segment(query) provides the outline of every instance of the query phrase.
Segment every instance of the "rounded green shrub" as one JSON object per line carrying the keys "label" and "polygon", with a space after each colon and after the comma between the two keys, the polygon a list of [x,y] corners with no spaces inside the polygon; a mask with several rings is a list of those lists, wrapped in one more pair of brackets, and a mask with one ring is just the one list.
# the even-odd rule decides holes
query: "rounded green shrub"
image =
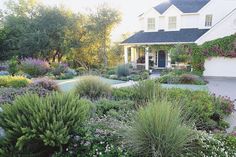
{"label": "rounded green shrub", "polygon": [[192,126],[193,126],[191,122],[186,120],[184,115],[180,108],[167,101],[156,101],[151,103],[146,107],[139,110],[132,125],[128,130],[126,135],[126,139],[130,149],[132,151],[138,156],[151,157],[149,156],[155,157],[159,157],[163,156],[164,157],[181,156],[188,148],[188,143],[192,141],[196,138],[193,129],[192,131]]}
{"label": "rounded green shrub", "polygon": [[75,92],[79,94],[80,96],[88,98],[91,100],[96,100],[103,97],[109,97],[111,94],[111,86],[108,84],[103,82],[99,77],[95,76],[84,76],[78,83],[76,87]]}
{"label": "rounded green shrub", "polygon": [[27,86],[30,82],[31,84],[31,80],[28,79],[24,77],[20,76],[0,76],[0,87],[12,87],[16,88],[23,87]]}
{"label": "rounded green shrub", "polygon": [[6,105],[2,106],[3,112],[0,112],[0,125],[5,131],[6,135],[3,142],[4,144],[0,146],[6,151],[9,148],[11,153],[16,153],[13,155],[29,152],[29,154],[38,153],[42,150],[50,152],[57,150],[62,150],[69,141],[73,134],[73,133],[78,132],[82,127],[83,122],[88,118],[91,107],[91,102],[87,100],[82,100],[77,96],[71,93],[65,94],[58,93],[54,93],[43,98],[33,94],[27,94],[23,96],[19,97],[14,101],[12,105]]}
{"label": "rounded green shrub", "polygon": [[130,73],[129,69],[129,65],[125,64],[123,65],[119,65],[117,68],[117,73],[118,77],[125,77],[129,75]]}

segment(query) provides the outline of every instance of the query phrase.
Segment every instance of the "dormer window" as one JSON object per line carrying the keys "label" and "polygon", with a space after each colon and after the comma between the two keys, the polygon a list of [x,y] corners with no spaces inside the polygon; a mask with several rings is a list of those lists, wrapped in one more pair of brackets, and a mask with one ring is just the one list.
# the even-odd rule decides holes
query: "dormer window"
{"label": "dormer window", "polygon": [[205,20],[205,26],[207,27],[211,27],[212,26],[212,22],[213,16],[211,15],[206,15]]}
{"label": "dormer window", "polygon": [[170,29],[176,29],[177,27],[177,18],[174,16],[170,17],[168,19],[168,29],[172,30]]}
{"label": "dormer window", "polygon": [[147,30],[150,31],[154,31],[156,27],[155,22],[155,18],[148,18],[147,21]]}

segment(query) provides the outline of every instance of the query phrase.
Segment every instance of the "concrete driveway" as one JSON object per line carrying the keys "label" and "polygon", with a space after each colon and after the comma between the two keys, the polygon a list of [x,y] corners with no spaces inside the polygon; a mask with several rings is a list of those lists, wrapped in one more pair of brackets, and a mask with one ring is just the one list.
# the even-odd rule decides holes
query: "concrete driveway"
{"label": "concrete driveway", "polygon": [[[207,78],[207,79],[209,82],[208,87],[209,91],[216,94],[216,95],[227,96],[231,98],[231,100],[236,100],[236,78]],[[236,128],[236,112],[234,112],[231,116],[227,117],[226,116],[226,120],[231,124],[231,127],[226,131],[230,132],[232,131],[235,126]],[[235,104],[235,110],[236,108],[236,102]]]}

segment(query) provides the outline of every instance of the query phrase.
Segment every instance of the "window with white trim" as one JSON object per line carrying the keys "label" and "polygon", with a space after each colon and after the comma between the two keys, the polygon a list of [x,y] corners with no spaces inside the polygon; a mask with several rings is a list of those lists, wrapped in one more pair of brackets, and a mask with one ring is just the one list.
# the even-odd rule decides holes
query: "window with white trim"
{"label": "window with white trim", "polygon": [[205,26],[207,27],[211,27],[212,26],[212,22],[213,16],[211,15],[206,15],[205,20]]}
{"label": "window with white trim", "polygon": [[150,31],[154,31],[156,29],[155,18],[148,18],[147,21],[147,30]]}
{"label": "window with white trim", "polygon": [[171,17],[169,17],[168,20],[168,29],[176,29],[177,27],[177,17],[173,16]]}

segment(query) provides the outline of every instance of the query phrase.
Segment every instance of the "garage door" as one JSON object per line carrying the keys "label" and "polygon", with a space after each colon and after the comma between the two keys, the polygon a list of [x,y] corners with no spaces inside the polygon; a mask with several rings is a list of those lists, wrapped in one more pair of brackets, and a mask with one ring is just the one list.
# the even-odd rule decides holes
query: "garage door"
{"label": "garage door", "polygon": [[216,57],[212,58],[206,59],[204,66],[205,67],[204,76],[222,77],[236,77],[236,58],[231,58],[219,57]]}

